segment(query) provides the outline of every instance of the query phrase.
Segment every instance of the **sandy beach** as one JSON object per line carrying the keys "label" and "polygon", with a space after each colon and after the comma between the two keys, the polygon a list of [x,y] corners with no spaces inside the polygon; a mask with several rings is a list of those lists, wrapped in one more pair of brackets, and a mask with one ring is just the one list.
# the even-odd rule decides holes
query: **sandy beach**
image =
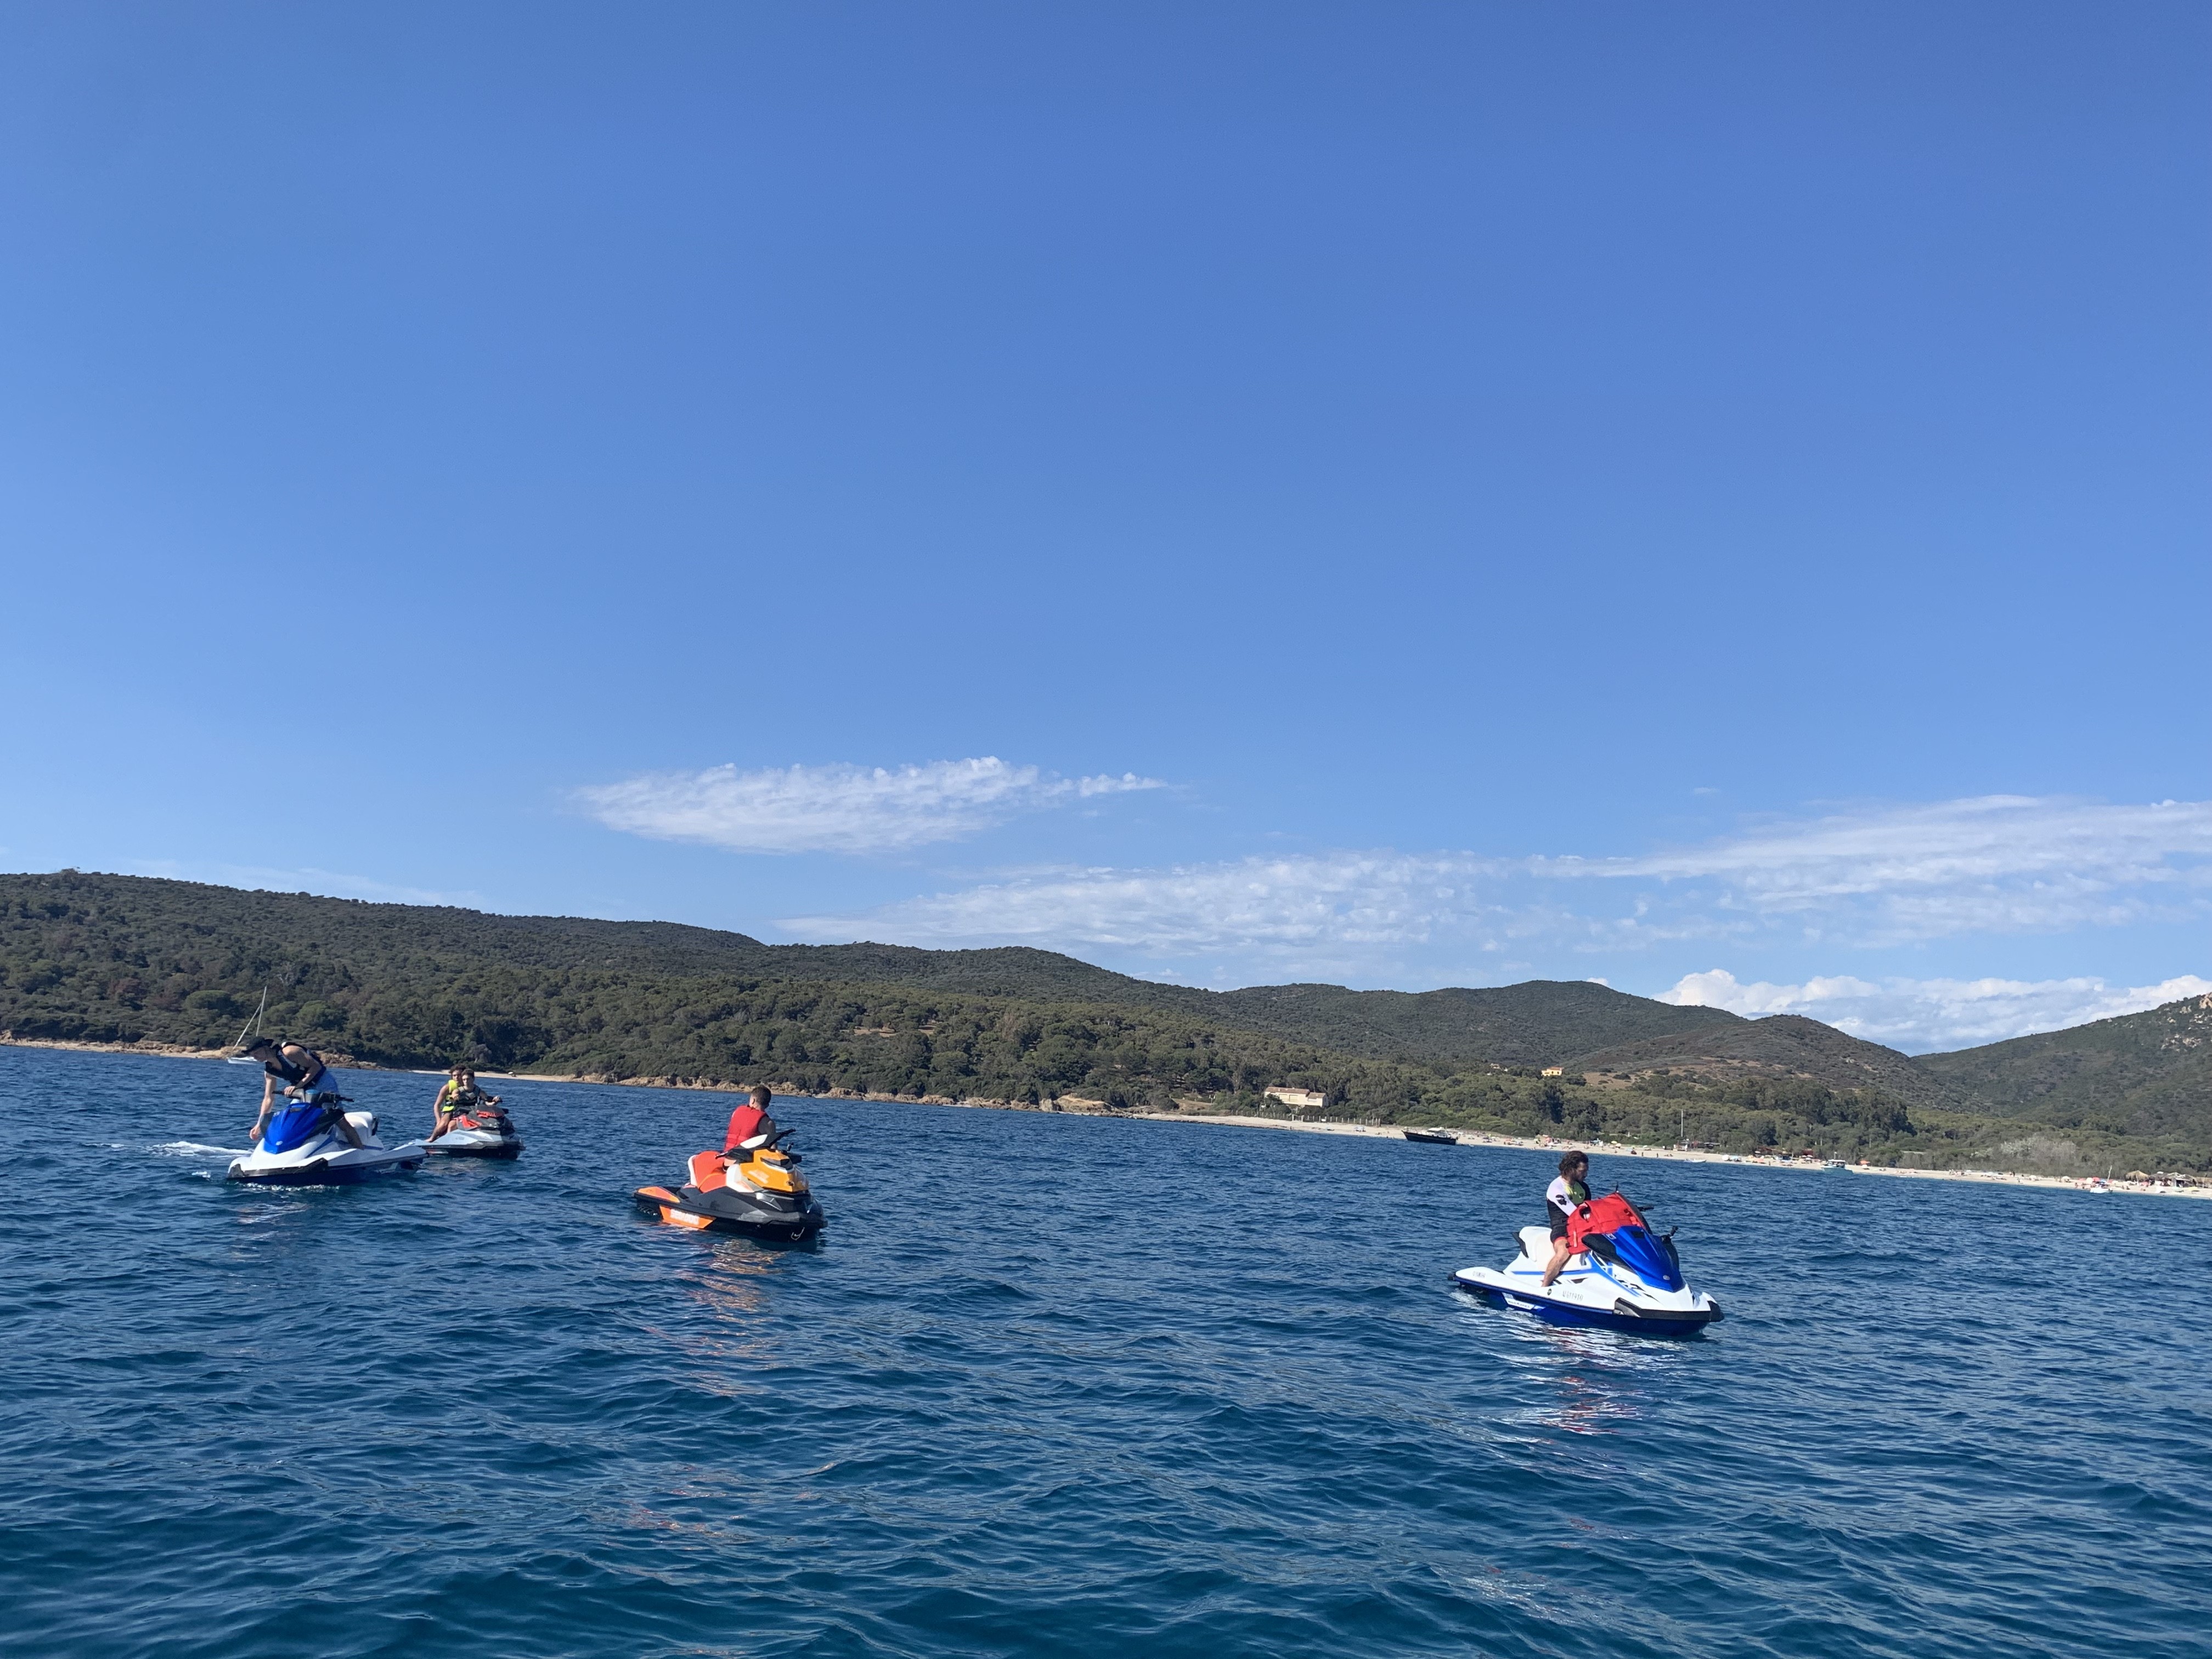
{"label": "sandy beach", "polygon": [[[1553,1137],[1522,1138],[1467,1131],[1447,1131],[1456,1135],[1461,1145],[1554,1152],[1579,1149],[1595,1158],[1630,1158],[1763,1167],[1814,1174],[1844,1173],[1923,1180],[1968,1182],[2052,1189],[2203,1199],[2212,1199],[2212,1186],[2187,1187],[2092,1177],[2050,1176],[1997,1171],[1907,1169],[1851,1164],[1838,1170],[1822,1159],[1790,1159]],[[1199,1114],[1145,1113],[1130,1115],[1164,1122],[1227,1124],[1309,1133],[1403,1139],[1403,1126],[1377,1126]]]}

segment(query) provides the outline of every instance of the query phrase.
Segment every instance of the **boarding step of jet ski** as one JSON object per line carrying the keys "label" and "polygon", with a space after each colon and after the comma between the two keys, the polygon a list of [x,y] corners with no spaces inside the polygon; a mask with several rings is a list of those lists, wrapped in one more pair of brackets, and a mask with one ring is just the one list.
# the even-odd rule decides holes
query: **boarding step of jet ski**
{"label": "boarding step of jet ski", "polygon": [[754,1135],[727,1153],[706,1151],[694,1154],[689,1163],[690,1181],[674,1190],[656,1185],[641,1188],[635,1194],[638,1207],[670,1224],[690,1229],[735,1232],[766,1239],[798,1243],[820,1231],[827,1218],[797,1168],[801,1158],[781,1146],[792,1132],[785,1129]]}
{"label": "boarding step of jet ski", "polygon": [[424,1149],[431,1155],[513,1160],[525,1147],[505,1109],[496,1104],[473,1107],[454,1114],[453,1125],[444,1133],[424,1141]]}
{"label": "boarding step of jet ski", "polygon": [[[263,1184],[303,1185],[344,1184],[420,1168],[426,1156],[419,1141],[387,1148],[379,1136],[379,1119],[370,1111],[346,1111],[347,1097],[322,1091],[308,1101],[274,1110],[258,1146],[229,1164],[228,1180]],[[362,1144],[356,1147],[338,1125],[349,1124]]]}
{"label": "boarding step of jet ski", "polygon": [[1658,1236],[1629,1200],[1616,1192],[1577,1206],[1569,1217],[1569,1257],[1552,1285],[1541,1283],[1554,1246],[1548,1227],[1540,1224],[1519,1229],[1516,1256],[1504,1268],[1468,1267],[1453,1274],[1453,1285],[1494,1306],[1530,1312],[1555,1323],[1664,1335],[1691,1335],[1723,1317],[1721,1308],[1708,1294],[1687,1287],[1671,1232]]}

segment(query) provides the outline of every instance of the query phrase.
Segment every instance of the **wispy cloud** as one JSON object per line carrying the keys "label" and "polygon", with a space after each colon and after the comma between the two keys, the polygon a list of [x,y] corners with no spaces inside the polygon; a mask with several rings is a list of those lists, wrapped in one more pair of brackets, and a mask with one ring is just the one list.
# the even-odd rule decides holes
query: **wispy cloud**
{"label": "wispy cloud", "polygon": [[1311,971],[1347,969],[1363,955],[1430,941],[1443,933],[1462,935],[1488,914],[1479,887],[1492,865],[1480,860],[1408,856],[1387,852],[1242,860],[1158,870],[1060,869],[896,903],[858,916],[797,917],[778,924],[801,938],[872,938],[921,945],[1030,944],[1069,949],[1108,948],[1166,957],[1200,957],[1227,951]]}
{"label": "wispy cloud", "polygon": [[827,852],[855,854],[889,853],[971,836],[1022,813],[1105,795],[1163,787],[1159,781],[1129,774],[1068,779],[988,757],[884,769],[839,764],[746,770],[728,764],[698,772],[647,774],[576,792],[592,816],[612,829],[655,839],[702,843],[736,852],[763,854]]}
{"label": "wispy cloud", "polygon": [[1863,1038],[1917,1054],[1970,1047],[2139,1012],[2180,999],[2212,994],[2212,980],[2186,974],[2152,985],[2120,988],[2090,976],[2044,981],[1885,978],[1877,981],[1846,975],[1812,978],[1801,984],[1742,983],[1723,969],[1687,975],[1658,1000],[1679,1005],[1718,1007],[1750,1017],[1789,1013],[1808,1016]]}
{"label": "wispy cloud", "polygon": [[1537,859],[1530,869],[1541,877],[1656,884],[1668,906],[1792,921],[1812,936],[1865,945],[1886,945],[1975,933],[2045,932],[2202,915],[2212,901],[2212,801],[2118,805],[2062,798],[1992,796],[1922,805],[1876,808],[1790,823],[1678,851],[1626,859]]}
{"label": "wispy cloud", "polygon": [[484,908],[488,902],[474,890],[447,891],[425,889],[311,867],[288,869],[217,863],[182,863],[167,860],[140,860],[129,866],[131,873],[268,891],[296,892],[398,903]]}
{"label": "wispy cloud", "polygon": [[1376,980],[1480,975],[1484,961],[1561,953],[1616,955],[1693,939],[1746,948],[1779,943],[1860,949],[1962,936],[2057,931],[2212,915],[2212,802],[2115,806],[2066,799],[2000,797],[1854,812],[1777,823],[1690,848],[1637,857],[1498,859],[1470,853],[1403,854],[1389,848],[1137,869],[1048,869],[910,899],[857,915],[799,915],[780,924],[801,939],[859,939],[935,945],[1022,942],[1073,951],[1104,951],[1159,973],[1176,963],[1220,962],[1223,974],[1334,974]]}

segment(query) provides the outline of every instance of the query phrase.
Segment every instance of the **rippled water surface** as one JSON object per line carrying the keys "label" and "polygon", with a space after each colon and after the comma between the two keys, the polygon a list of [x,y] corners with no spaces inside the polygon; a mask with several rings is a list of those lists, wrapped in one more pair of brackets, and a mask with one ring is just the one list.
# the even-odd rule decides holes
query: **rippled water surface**
{"label": "rippled water surface", "polygon": [[[243,1190],[219,1178],[258,1100],[254,1073],[209,1062],[0,1049],[0,1616],[9,1652],[85,1655],[2203,1655],[2212,1542],[2212,1205],[1598,1158],[1595,1173],[1679,1228],[1687,1271],[1730,1315],[1705,1339],[1680,1343],[1563,1331],[1462,1302],[1444,1286],[1451,1268],[1505,1257],[1551,1170],[1543,1156],[1203,1126],[833,1102],[782,1101],[833,1221],[819,1249],[781,1249],[665,1229],[633,1212],[628,1195],[718,1136],[728,1096],[531,1083],[501,1085],[530,1148],[515,1164],[439,1167],[356,1189]],[[406,1135],[425,1128],[435,1079],[350,1073],[346,1089]]]}

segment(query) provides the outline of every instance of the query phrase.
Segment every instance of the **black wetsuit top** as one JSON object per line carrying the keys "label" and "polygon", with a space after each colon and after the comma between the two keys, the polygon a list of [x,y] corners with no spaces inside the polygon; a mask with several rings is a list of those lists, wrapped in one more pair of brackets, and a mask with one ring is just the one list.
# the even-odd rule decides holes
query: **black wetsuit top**
{"label": "black wetsuit top", "polygon": [[264,1070],[288,1087],[305,1087],[312,1084],[319,1085],[326,1076],[328,1069],[319,1056],[306,1050],[312,1063],[312,1070],[295,1066],[286,1060],[280,1047],[276,1058],[264,1063]]}

